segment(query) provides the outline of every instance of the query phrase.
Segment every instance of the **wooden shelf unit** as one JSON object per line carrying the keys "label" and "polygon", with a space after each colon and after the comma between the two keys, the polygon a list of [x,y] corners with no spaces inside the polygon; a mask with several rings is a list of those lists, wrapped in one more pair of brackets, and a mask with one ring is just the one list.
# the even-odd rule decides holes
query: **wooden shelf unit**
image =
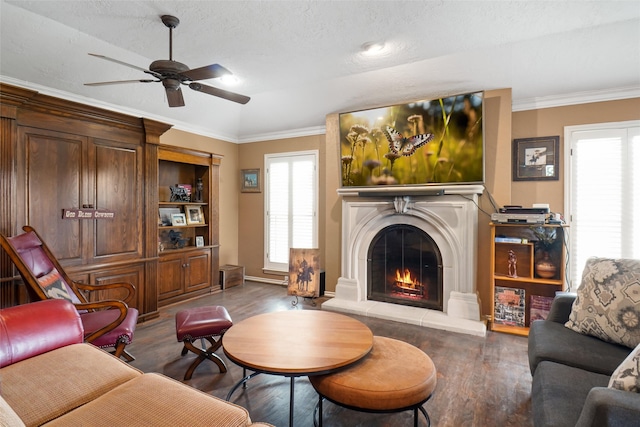
{"label": "wooden shelf unit", "polygon": [[[159,251],[158,278],[158,305],[163,306],[221,289],[217,279],[219,275],[219,249],[218,210],[220,157],[209,153],[168,147],[159,147],[158,154],[158,224],[157,230]],[[171,207],[178,213],[182,213],[188,221],[190,207],[200,209],[203,222],[198,224],[170,225],[163,224],[160,211]],[[192,186],[192,200],[195,195],[196,184],[199,179],[203,182],[202,201],[196,201],[171,201],[171,188],[179,184],[187,184]],[[170,238],[179,232],[182,243],[177,245]],[[196,237],[202,237],[203,246],[197,246]]]}
{"label": "wooden shelf unit", "polygon": [[[531,320],[532,302],[532,296],[552,299],[557,292],[565,290],[565,273],[566,255],[565,238],[566,226],[558,224],[508,224],[490,223],[491,237],[490,269],[491,273],[491,304],[492,308],[490,330],[527,336]],[[548,278],[539,277],[536,273],[536,263],[543,258],[543,251],[536,248],[536,237],[533,230],[539,227],[546,229],[554,228],[556,232],[555,242],[548,252],[549,258],[556,267],[555,276]],[[496,242],[496,238],[515,239],[508,242]],[[517,305],[507,303],[510,301],[520,301]],[[541,298],[536,298],[536,307],[540,302]],[[512,276],[514,264],[516,274]],[[514,254],[516,259],[509,260]]]}

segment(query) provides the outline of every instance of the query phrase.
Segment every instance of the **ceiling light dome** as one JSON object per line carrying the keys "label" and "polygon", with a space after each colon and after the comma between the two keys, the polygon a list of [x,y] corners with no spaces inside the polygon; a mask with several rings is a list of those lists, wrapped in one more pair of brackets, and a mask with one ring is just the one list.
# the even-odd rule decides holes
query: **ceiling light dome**
{"label": "ceiling light dome", "polygon": [[368,56],[374,56],[379,55],[383,53],[385,49],[385,43],[381,42],[367,42],[361,45],[361,54]]}

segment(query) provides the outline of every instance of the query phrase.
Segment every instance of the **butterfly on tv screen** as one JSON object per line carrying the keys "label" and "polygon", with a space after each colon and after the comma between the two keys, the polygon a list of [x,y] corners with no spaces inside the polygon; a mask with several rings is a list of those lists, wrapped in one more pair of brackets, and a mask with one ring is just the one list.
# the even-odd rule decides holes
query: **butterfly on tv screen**
{"label": "butterfly on tv screen", "polygon": [[388,125],[384,127],[383,132],[389,142],[389,149],[396,154],[406,156],[411,156],[417,149],[433,139],[435,135],[428,133],[415,135],[408,138],[403,137],[403,135],[393,128]]}

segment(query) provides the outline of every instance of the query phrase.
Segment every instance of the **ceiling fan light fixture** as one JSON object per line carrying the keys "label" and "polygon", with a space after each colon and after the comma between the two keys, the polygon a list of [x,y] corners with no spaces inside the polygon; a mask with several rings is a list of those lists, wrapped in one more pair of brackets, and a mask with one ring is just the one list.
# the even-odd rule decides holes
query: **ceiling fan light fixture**
{"label": "ceiling fan light fixture", "polygon": [[232,74],[225,74],[227,75],[223,75],[220,79],[220,82],[228,86],[235,86],[241,83],[240,79],[236,76]]}
{"label": "ceiling fan light fixture", "polygon": [[167,79],[162,80],[162,83],[165,88],[171,90],[176,90],[180,89],[180,81],[175,79],[165,78]]}
{"label": "ceiling fan light fixture", "polygon": [[376,56],[380,55],[384,52],[386,45],[382,42],[367,42],[361,45],[361,49],[360,51],[362,55],[367,56]]}

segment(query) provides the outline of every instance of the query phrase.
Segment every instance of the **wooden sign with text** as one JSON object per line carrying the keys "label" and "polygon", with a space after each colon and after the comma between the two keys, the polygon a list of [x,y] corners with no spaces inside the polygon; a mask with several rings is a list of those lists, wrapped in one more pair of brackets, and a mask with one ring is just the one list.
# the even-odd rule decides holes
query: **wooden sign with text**
{"label": "wooden sign with text", "polygon": [[104,209],[82,209],[72,208],[70,209],[63,209],[63,219],[113,219],[115,216],[115,212],[110,210]]}

